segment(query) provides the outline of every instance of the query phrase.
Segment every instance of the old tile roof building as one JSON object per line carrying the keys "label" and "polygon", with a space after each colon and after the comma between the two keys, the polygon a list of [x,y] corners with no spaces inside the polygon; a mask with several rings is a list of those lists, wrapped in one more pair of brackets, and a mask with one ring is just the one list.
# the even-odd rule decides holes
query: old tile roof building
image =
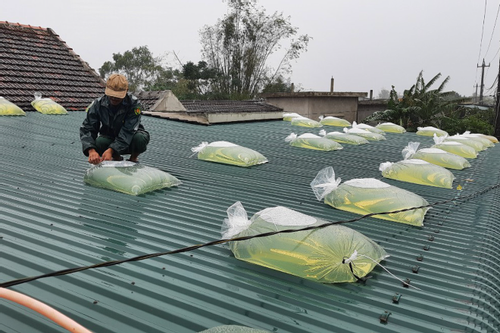
{"label": "old tile roof building", "polygon": [[228,100],[180,100],[169,90],[164,91],[153,91],[134,93],[141,101],[145,110],[144,114],[162,118],[186,121],[207,124],[223,123],[245,121],[278,119],[282,119],[283,113],[283,109],[265,102],[264,100],[246,100],[242,101]]}
{"label": "old tile roof building", "polygon": [[35,111],[30,103],[34,98],[34,92],[40,92],[45,97],[49,97],[65,107],[68,111],[85,110],[92,100],[102,94],[104,83],[95,71],[85,62],[51,29],[0,21],[0,95],[20,107],[25,111]]}

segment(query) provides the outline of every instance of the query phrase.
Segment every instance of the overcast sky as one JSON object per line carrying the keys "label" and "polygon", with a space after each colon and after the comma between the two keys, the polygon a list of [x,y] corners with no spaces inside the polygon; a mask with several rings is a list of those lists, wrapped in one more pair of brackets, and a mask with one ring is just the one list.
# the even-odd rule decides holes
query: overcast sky
{"label": "overcast sky", "polygon": [[[399,93],[411,87],[421,69],[427,81],[440,72],[443,78],[451,76],[445,90],[454,90],[463,95],[470,96],[481,82],[481,65],[483,58],[489,67],[485,69],[485,96],[496,93],[496,78],[499,72],[500,22],[496,22],[500,5],[500,0],[289,0],[260,0],[256,3],[269,13],[282,12],[300,32],[312,37],[307,51],[293,64],[292,83],[306,91],[330,91],[330,77],[334,78],[335,91],[374,92],[375,98],[382,89],[390,89],[393,84]],[[201,60],[199,30],[206,25],[212,25],[227,12],[227,2],[220,0],[52,0],[17,0],[1,3],[0,20],[52,29],[78,54],[96,70],[106,61],[112,60],[112,53],[122,53],[135,47],[147,45],[154,56],[171,56],[174,50],[182,62]],[[171,57],[171,66],[177,65]]]}

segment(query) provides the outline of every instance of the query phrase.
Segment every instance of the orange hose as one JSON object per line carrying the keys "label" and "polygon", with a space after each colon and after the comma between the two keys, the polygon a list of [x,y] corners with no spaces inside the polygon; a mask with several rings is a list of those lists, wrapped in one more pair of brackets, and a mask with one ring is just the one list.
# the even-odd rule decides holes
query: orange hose
{"label": "orange hose", "polygon": [[67,330],[71,332],[78,333],[93,333],[87,329],[68,317],[58,311],[47,305],[41,302],[23,294],[4,288],[0,288],[0,297],[14,302],[24,306],[39,313],[48,318]]}

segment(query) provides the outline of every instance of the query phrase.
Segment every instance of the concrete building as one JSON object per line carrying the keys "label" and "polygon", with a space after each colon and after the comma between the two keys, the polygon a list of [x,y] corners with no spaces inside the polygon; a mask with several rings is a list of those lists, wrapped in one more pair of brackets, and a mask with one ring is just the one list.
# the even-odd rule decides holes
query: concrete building
{"label": "concrete building", "polygon": [[276,93],[263,95],[267,103],[283,109],[286,112],[295,112],[311,119],[317,119],[321,116],[333,116],[345,119],[351,122],[358,121],[358,99],[362,97],[366,97],[368,93],[362,92],[293,92],[291,93]]}

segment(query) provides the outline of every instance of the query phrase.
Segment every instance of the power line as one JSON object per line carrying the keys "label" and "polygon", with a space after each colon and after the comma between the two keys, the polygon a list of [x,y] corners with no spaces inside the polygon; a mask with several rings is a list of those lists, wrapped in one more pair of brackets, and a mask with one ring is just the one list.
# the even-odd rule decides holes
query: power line
{"label": "power line", "polygon": [[490,88],[487,89],[488,94],[489,93],[492,93],[492,90],[495,88],[498,81],[498,76],[496,76],[494,81]]}
{"label": "power line", "polygon": [[495,30],[495,26],[496,28],[497,21],[500,11],[500,3],[499,3],[494,24],[490,38],[489,44],[488,45],[487,50],[484,57],[486,58],[487,55],[490,48],[493,37]]}
{"label": "power line", "polygon": [[484,34],[485,19],[487,10],[487,0],[485,0],[484,12],[483,16],[482,29],[480,43],[478,58],[477,63],[479,63],[481,57],[482,45]]}
{"label": "power line", "polygon": [[[487,0],[485,0],[484,12],[483,16],[482,29],[480,43],[478,58],[477,63],[478,65],[481,57],[482,47],[482,45],[484,33],[485,20],[487,8]],[[475,80],[477,83],[477,69],[476,72],[476,76]],[[484,71],[483,70],[483,73],[484,75]],[[484,70],[484,68],[482,69]]]}
{"label": "power line", "polygon": [[165,252],[152,253],[121,260],[107,261],[88,266],[84,266],[66,269],[37,276],[21,278],[0,283],[0,288],[5,288],[25,283],[44,278],[66,275],[84,271],[89,269],[93,269],[112,266],[128,262],[133,262],[168,255],[192,251],[204,247],[223,244],[235,241],[242,241],[257,238],[267,237],[279,234],[320,229],[330,226],[335,225],[355,222],[365,218],[380,215],[385,215],[392,214],[419,209],[428,208],[453,202],[470,200],[478,196],[500,187],[500,183],[498,183],[466,196],[444,200],[417,207],[412,207],[394,211],[372,213],[348,220],[329,222],[315,226],[310,226],[298,229],[288,229],[270,232],[249,236],[245,236],[228,239],[221,239]]}

